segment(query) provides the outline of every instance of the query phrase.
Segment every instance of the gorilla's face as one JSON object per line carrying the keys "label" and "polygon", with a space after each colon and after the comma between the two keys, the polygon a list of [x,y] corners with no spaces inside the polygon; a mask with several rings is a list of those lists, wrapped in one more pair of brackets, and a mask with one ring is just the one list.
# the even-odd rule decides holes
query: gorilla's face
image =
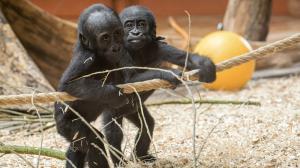
{"label": "gorilla's face", "polygon": [[133,6],[125,9],[121,12],[120,17],[121,21],[123,25],[124,31],[125,36],[124,37],[126,47],[132,50],[136,50],[140,49],[144,47],[149,43],[153,41],[156,37],[156,35],[155,30],[156,32],[155,20],[153,14],[147,9],[141,6]]}
{"label": "gorilla's face", "polygon": [[122,25],[120,21],[116,15],[113,15],[109,12],[99,12],[97,11],[90,14],[87,20],[82,27],[82,31],[79,35],[80,41],[85,48],[90,50],[94,52],[98,55],[105,58],[108,61],[112,63],[117,63],[122,56],[124,49],[124,44],[123,39],[124,33]]}

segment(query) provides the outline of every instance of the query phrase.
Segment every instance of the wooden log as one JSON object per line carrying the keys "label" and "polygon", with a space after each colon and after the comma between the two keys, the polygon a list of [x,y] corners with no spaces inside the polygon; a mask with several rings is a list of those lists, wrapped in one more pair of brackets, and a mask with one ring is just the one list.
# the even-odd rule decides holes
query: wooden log
{"label": "wooden log", "polygon": [[18,37],[30,55],[44,74],[53,86],[57,86],[58,81],[62,73],[68,64],[71,56],[73,45],[76,39],[76,24],[58,18],[50,14],[39,8],[27,0],[1,0],[0,4],[2,7],[2,11]]}
{"label": "wooden log", "polygon": [[31,91],[28,93],[33,93],[34,90],[44,92],[55,91],[52,87],[29,56],[20,42],[15,35],[3,14],[0,9],[0,84],[1,82],[0,89],[0,95],[4,95],[19,94],[26,90]]}
{"label": "wooden log", "polygon": [[[261,41],[265,41],[268,34],[271,11],[272,0],[230,0],[227,9],[224,19],[224,29],[238,33],[243,36],[248,40],[252,41],[251,44],[254,49],[262,46],[268,44],[265,42],[258,42]],[[277,68],[287,67],[290,66],[296,62],[300,61],[300,53],[299,55],[300,44],[282,52],[278,52],[274,53],[272,57],[267,57],[256,61],[256,69]]]}
{"label": "wooden log", "polygon": [[271,8],[272,0],[230,0],[228,4],[224,19],[223,21],[224,25],[224,30],[227,30],[235,32],[245,37],[246,39],[254,41],[264,41],[268,34],[270,17],[271,15]]}

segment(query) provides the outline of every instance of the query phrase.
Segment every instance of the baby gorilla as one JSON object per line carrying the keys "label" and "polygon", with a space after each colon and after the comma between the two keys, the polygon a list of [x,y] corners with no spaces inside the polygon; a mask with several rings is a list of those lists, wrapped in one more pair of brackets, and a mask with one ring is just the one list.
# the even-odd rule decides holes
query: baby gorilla
{"label": "baby gorilla", "polygon": [[[132,66],[132,60],[125,49],[123,38],[124,34],[122,25],[116,13],[112,10],[101,4],[96,4],[86,9],[80,16],[78,24],[78,38],[73,52],[73,56],[70,64],[64,73],[59,83],[58,91],[62,91],[79,98],[79,100],[63,103],[59,102],[55,103],[55,117],[58,133],[65,137],[70,143],[66,156],[68,160],[66,167],[73,167],[82,168],[86,160],[89,167],[106,168],[109,166],[105,156],[106,154],[102,140],[103,136],[97,129],[90,127],[73,112],[76,111],[89,123],[95,120],[101,113],[106,112],[105,116],[109,116],[120,113],[127,114],[134,112],[133,108],[134,104],[129,103],[133,95],[120,95],[120,89],[115,86],[117,84],[139,81],[157,78],[167,80],[175,85],[178,84],[178,80],[170,74],[157,71],[147,71],[143,73],[137,74],[133,71],[128,70],[111,72],[107,77],[106,74],[100,74],[87,77],[82,76],[109,69],[118,68],[124,66]],[[122,137],[114,136],[108,136],[108,140],[112,138],[114,142],[122,141]],[[100,137],[96,137],[95,131]]]}
{"label": "baby gorilla", "polygon": [[[129,75],[120,71],[111,73],[106,80],[104,85],[102,85],[105,75],[97,75],[90,77],[78,78],[91,73],[111,69],[122,66],[122,58],[126,56],[122,39],[123,31],[121,23],[116,13],[110,9],[103,5],[97,4],[86,9],[80,16],[78,26],[78,37],[71,62],[61,78],[58,90],[66,92],[81,99],[71,102],[66,102],[67,106],[62,103],[55,103],[55,117],[58,133],[65,137],[71,143],[66,154],[68,161],[66,166],[67,168],[75,166],[78,168],[82,168],[86,160],[90,168],[95,167],[99,167],[104,168],[108,167],[108,163],[104,155],[105,151],[103,143],[97,137],[89,127],[76,115],[71,111],[70,107],[76,111],[88,122],[94,121],[105,109],[113,109],[118,108],[128,103],[127,97],[119,94],[119,89],[113,85],[125,82],[124,77]],[[102,137],[100,132],[94,129]]]}
{"label": "baby gorilla", "polygon": [[[137,66],[143,66],[156,67],[165,61],[173,63],[183,67],[185,64],[186,52],[175,48],[161,41],[162,38],[156,36],[156,25],[154,15],[147,9],[140,6],[132,6],[123,10],[120,14],[121,22],[122,22],[125,34],[124,39],[126,47]],[[136,144],[134,152],[136,157],[144,161],[154,161],[156,158],[148,153],[154,128],[154,120],[146,107],[143,103],[154,91],[140,93],[142,104],[142,110],[138,108],[133,108],[130,106],[126,105],[118,110],[125,111],[137,111],[134,113],[123,116],[133,123],[139,128],[139,132],[136,138]],[[189,58],[187,64],[187,69],[199,69],[199,77],[202,82],[213,82],[216,78],[216,69],[214,63],[209,58],[189,53]],[[106,128],[105,133],[110,144],[112,144],[115,148],[120,149],[123,135],[120,127],[118,126],[122,125],[122,118],[118,115],[110,113],[105,113],[104,118],[104,123],[111,123],[109,127]],[[115,163],[119,160],[113,157]],[[144,72],[148,74],[152,72]],[[140,118],[144,115],[144,119]],[[118,114],[125,114],[121,112]],[[135,103],[137,104],[137,98]],[[111,121],[116,121],[116,123]]]}

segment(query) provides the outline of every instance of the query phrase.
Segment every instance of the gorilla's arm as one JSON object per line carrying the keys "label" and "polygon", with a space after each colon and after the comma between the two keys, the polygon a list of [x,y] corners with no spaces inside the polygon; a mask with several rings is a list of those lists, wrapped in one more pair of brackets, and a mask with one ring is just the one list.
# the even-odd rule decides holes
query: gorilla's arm
{"label": "gorilla's arm", "polygon": [[72,60],[69,66],[63,75],[60,83],[59,90],[64,91],[68,93],[73,96],[77,97],[83,100],[96,101],[100,102],[114,106],[117,104],[123,104],[127,102],[127,98],[123,95],[119,95],[119,89],[113,85],[106,84],[102,86],[102,82],[91,77],[87,77],[79,78],[85,75],[97,68],[94,62],[95,58],[94,54],[84,51],[86,52],[77,51],[74,55]]}
{"label": "gorilla's arm", "polygon": [[[192,53],[189,53],[189,55],[187,63],[187,69],[191,70],[195,69],[199,69],[199,77],[200,81],[205,82],[213,82],[216,78],[216,68],[214,63],[207,57]],[[164,43],[160,42],[158,42],[158,55],[165,61],[184,67],[185,65],[186,56],[186,52]]]}
{"label": "gorilla's arm", "polygon": [[169,81],[169,82],[175,86],[176,86],[181,83],[180,82],[175,75],[179,76],[179,77],[181,76],[181,72],[177,70],[170,70],[175,74],[173,74],[169,72],[162,71],[156,70],[147,70],[147,71],[140,73],[138,73],[131,78],[130,78],[128,82],[130,83],[143,81],[147,80],[156,79],[161,79]]}
{"label": "gorilla's arm", "polygon": [[[155,70],[144,70],[130,69],[126,69],[122,71],[125,78],[125,82],[128,83],[138,82],[147,80],[156,79],[161,79],[166,80],[173,84],[173,85],[177,86],[180,82],[177,78],[177,77],[172,74],[173,73],[163,71]],[[122,67],[126,67],[135,66],[135,63],[132,58],[128,53],[125,53],[123,57],[121,58],[120,65]],[[181,72],[177,70],[171,70],[175,75],[180,76],[181,76]]]}

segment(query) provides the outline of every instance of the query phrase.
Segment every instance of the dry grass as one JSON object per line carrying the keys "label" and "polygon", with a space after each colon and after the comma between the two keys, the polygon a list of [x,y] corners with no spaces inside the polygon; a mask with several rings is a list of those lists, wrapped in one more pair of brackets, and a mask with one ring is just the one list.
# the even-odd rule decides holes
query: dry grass
{"label": "dry grass", "polygon": [[[216,92],[201,90],[200,93],[204,99],[252,100],[259,101],[263,104],[261,107],[257,106],[209,105],[202,105],[198,108],[196,141],[198,150],[202,149],[198,161],[200,166],[205,167],[293,167],[300,166],[300,77],[289,77],[291,78],[267,79],[250,82],[247,88],[239,92]],[[150,110],[156,120],[156,127],[154,133],[154,143],[157,153],[158,161],[154,164],[129,163],[126,167],[130,168],[137,167],[190,167],[193,165],[192,142],[193,124],[192,126],[193,114],[191,105],[165,105],[157,107],[150,107]],[[25,145],[39,147],[41,139],[39,134],[31,136],[24,137],[25,132],[10,135],[5,130],[1,130],[0,141],[6,144]],[[45,136],[43,142],[43,146],[63,150],[67,147],[67,143],[62,137],[57,134],[54,128],[44,132]],[[0,157],[0,167],[28,167],[25,162],[15,155],[11,154]],[[125,151],[127,157],[128,157],[133,144],[134,137],[137,130],[132,125],[125,122],[124,126],[125,134],[125,141],[128,140]],[[40,165],[43,167],[63,167],[65,162],[49,158],[41,157]],[[38,157],[34,156],[22,155],[35,166]],[[164,99],[158,92],[151,100]],[[99,120],[94,124],[99,126]],[[179,88],[180,94],[184,94]],[[155,151],[152,147],[151,151]]]}

